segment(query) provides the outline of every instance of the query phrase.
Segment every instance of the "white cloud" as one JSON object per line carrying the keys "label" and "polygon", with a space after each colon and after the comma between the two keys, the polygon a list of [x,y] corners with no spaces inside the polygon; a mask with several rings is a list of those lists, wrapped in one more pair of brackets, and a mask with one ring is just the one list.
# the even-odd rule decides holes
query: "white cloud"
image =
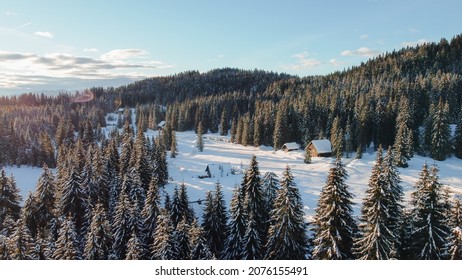
{"label": "white cloud", "polygon": [[422,45],[426,43],[429,43],[430,41],[426,39],[421,39],[416,41],[404,42],[400,44],[404,47],[414,47],[418,45]]}
{"label": "white cloud", "polygon": [[117,49],[109,51],[101,56],[101,59],[109,61],[115,61],[124,60],[132,58],[146,57],[149,53],[148,51],[140,49]]}
{"label": "white cloud", "polygon": [[2,74],[0,78],[0,90],[9,89],[25,90],[31,87],[40,87],[46,89],[62,84],[90,84],[92,80],[95,85],[105,85],[114,80],[129,82],[134,80],[148,77],[156,74],[155,69],[159,69],[172,68],[173,66],[159,60],[146,59],[143,57],[149,53],[144,50],[130,51],[114,50],[103,55],[99,58],[78,56],[64,53],[51,53],[42,55],[30,53],[25,53],[6,51],[0,51],[0,71]]}
{"label": "white cloud", "polygon": [[33,33],[37,36],[51,39],[52,38],[55,36],[50,32],[44,31],[36,31],[38,32]]}
{"label": "white cloud", "polygon": [[96,48],[86,48],[82,51],[87,52],[98,52],[100,51]]}
{"label": "white cloud", "polygon": [[367,34],[362,34],[358,37],[362,40],[365,40],[369,38],[369,35]]}
{"label": "white cloud", "polygon": [[341,61],[337,61],[339,60],[332,58],[334,59],[330,59],[329,62],[330,65],[337,68],[345,64],[345,63]]}
{"label": "white cloud", "polygon": [[309,53],[305,50],[304,52],[292,55],[291,57],[296,59],[296,63],[288,65],[282,67],[288,69],[293,70],[297,70],[310,69],[319,65],[323,63],[315,58],[311,58]]}
{"label": "white cloud", "polygon": [[346,50],[341,52],[341,55],[344,56],[356,56],[369,57],[373,57],[379,55],[381,52],[377,50],[370,49],[366,47],[362,47],[356,50]]}

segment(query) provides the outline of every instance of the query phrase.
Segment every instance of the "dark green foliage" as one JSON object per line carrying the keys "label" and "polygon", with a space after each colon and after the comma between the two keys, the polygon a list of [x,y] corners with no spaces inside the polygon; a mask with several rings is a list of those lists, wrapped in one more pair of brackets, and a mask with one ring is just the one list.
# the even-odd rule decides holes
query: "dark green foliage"
{"label": "dark green foliage", "polygon": [[281,186],[274,201],[274,206],[271,212],[271,225],[268,234],[268,241],[266,245],[266,254],[265,259],[295,260],[306,259],[308,243],[308,239],[306,233],[306,222],[304,217],[303,206],[299,191],[294,182],[289,166],[287,166],[281,181]]}
{"label": "dark green foliage", "polygon": [[55,249],[52,257],[56,260],[78,260],[82,258],[81,254],[79,240],[73,220],[72,215],[70,214],[65,218],[61,216],[61,224],[58,235],[58,238],[56,242],[56,249]]}
{"label": "dark green foliage", "polygon": [[242,259],[243,253],[243,241],[245,233],[246,227],[246,215],[244,209],[244,203],[243,192],[241,191],[241,187],[237,186],[234,190],[232,199],[230,203],[230,221],[228,227],[228,232],[227,237],[222,255],[222,259],[233,260],[237,260]]}
{"label": "dark green foliage", "polygon": [[94,208],[92,215],[90,226],[87,234],[83,254],[83,258],[89,260],[103,260],[108,259],[112,246],[112,230],[109,223],[109,219],[105,210],[104,206],[101,204],[97,204]]}
{"label": "dark green foliage", "polygon": [[314,243],[313,258],[321,260],[334,260],[353,259],[353,240],[357,231],[357,227],[353,217],[352,202],[353,197],[349,190],[349,186],[345,182],[347,178],[347,173],[340,159],[337,159],[333,164],[330,170],[326,183],[321,192],[313,223],[314,227]]}
{"label": "dark green foliage", "polygon": [[436,166],[432,166],[429,171],[427,164],[424,164],[418,181],[415,186],[415,190],[412,194],[412,227],[411,238],[412,242],[411,249],[413,259],[427,260],[444,259],[447,257],[447,239],[450,233],[450,229],[448,224],[449,212],[449,205],[448,198],[443,185],[438,180],[438,170]]}
{"label": "dark green foliage", "polygon": [[0,231],[2,230],[3,224],[7,215],[9,215],[13,220],[17,220],[19,217],[21,206],[20,207],[21,197],[17,186],[15,180],[13,176],[7,177],[5,172],[2,168],[0,176]]}

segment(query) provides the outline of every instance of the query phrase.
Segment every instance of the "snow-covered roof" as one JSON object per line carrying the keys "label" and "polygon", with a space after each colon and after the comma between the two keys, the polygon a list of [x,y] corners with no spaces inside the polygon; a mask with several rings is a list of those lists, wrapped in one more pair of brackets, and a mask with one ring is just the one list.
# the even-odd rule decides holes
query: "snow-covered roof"
{"label": "snow-covered roof", "polygon": [[331,143],[330,141],[326,139],[321,139],[323,140],[315,140],[311,141],[311,143],[315,148],[318,153],[331,153],[332,151],[331,147]]}
{"label": "snow-covered roof", "polygon": [[282,147],[283,150],[284,148],[288,150],[289,151],[293,150],[297,150],[301,148],[300,147],[297,143],[293,142],[289,142],[291,143],[285,143]]}
{"label": "snow-covered roof", "polygon": [[159,121],[158,127],[164,127],[166,123],[165,121],[161,121],[160,123]]}
{"label": "snow-covered roof", "polygon": [[230,163],[220,163],[218,164],[208,164],[206,170],[207,174],[208,173],[211,178],[222,177],[231,175],[232,168]]}

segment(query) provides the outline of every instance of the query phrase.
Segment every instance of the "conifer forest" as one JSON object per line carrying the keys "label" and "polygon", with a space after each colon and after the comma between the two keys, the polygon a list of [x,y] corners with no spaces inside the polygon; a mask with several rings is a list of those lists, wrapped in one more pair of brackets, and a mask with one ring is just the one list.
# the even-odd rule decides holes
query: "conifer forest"
{"label": "conifer forest", "polygon": [[[451,38],[384,53],[357,66],[327,75],[301,77],[267,71],[222,68],[206,72],[190,71],[170,76],[154,77],[118,87],[93,87],[80,92],[51,95],[31,93],[0,97],[0,260],[199,260],[223,259],[228,260],[381,260],[392,259],[415,260],[462,260],[462,201],[457,193],[441,182],[439,165],[450,159],[462,159],[462,34]],[[180,154],[178,133],[189,131],[195,134],[195,153],[207,151],[206,135],[224,137],[237,147],[268,147],[277,152],[287,143],[296,142],[304,149],[314,140],[329,139],[332,146],[330,165],[312,217],[306,218],[301,191],[289,163],[281,174],[260,171],[258,155],[249,156],[242,171],[242,180],[234,186],[231,199],[225,199],[223,187],[219,181],[197,201],[191,201],[187,183],[171,184],[170,164]],[[345,162],[362,156],[371,151],[375,153],[374,163],[359,204],[349,184]],[[15,176],[5,171],[7,166],[27,166],[41,169],[41,174],[27,197],[22,197]],[[404,194],[402,173],[416,155],[427,158],[408,197]],[[301,164],[312,165],[313,157],[307,148]]]}

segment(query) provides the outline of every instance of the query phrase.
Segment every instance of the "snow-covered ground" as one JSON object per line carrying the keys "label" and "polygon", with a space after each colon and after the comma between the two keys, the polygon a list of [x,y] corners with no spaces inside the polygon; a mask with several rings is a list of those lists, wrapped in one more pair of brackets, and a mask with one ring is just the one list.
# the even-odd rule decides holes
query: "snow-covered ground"
{"label": "snow-covered ground", "polygon": [[[289,165],[302,195],[305,212],[308,218],[312,216],[316,207],[319,194],[325,182],[333,158],[312,158],[312,164],[303,163],[304,154],[302,150],[289,152],[275,151],[270,147],[259,147],[245,146],[229,143],[226,137],[208,134],[204,135],[204,151],[199,153],[195,147],[196,136],[193,131],[188,132],[176,132],[179,153],[176,158],[168,157],[170,181],[166,188],[170,193],[175,185],[179,185],[184,182],[188,189],[188,193],[191,201],[204,199],[206,190],[214,190],[217,181],[223,186],[225,197],[229,202],[235,185],[242,183],[242,173],[247,167],[253,154],[256,155],[262,177],[265,172],[272,171],[280,177],[286,166]],[[360,204],[365,192],[370,174],[375,158],[375,153],[365,153],[360,161],[352,158],[343,160],[349,175],[347,182],[350,186],[355,198],[355,213],[359,214]],[[441,162],[436,162],[440,170],[440,182],[450,187],[455,194],[462,194],[462,160],[453,157]],[[37,180],[41,173],[41,168],[21,167],[7,167],[6,171],[8,175],[14,174],[22,195],[24,199],[30,190],[34,189]],[[433,159],[415,155],[409,163],[409,167],[405,169],[400,169],[402,184],[408,199],[424,163],[433,164]],[[200,174],[204,176],[207,164],[228,163],[238,174],[234,175],[224,171],[222,178],[220,173],[214,178],[199,178]],[[195,204],[196,214],[200,215],[203,205]],[[158,132],[149,131],[148,135],[152,136]]]}

